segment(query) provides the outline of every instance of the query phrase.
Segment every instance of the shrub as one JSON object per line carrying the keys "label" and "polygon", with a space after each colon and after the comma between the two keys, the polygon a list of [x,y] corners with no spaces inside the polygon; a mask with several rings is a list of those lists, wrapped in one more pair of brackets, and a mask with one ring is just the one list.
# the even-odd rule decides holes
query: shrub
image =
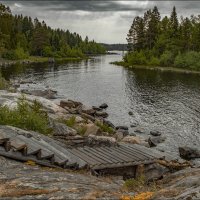
{"label": "shrub", "polygon": [[147,60],[145,55],[143,51],[137,52],[139,51],[133,51],[135,52],[128,53],[124,59],[131,65],[138,65],[147,64]]}
{"label": "shrub", "polygon": [[42,111],[40,103],[36,101],[34,101],[32,105],[28,103],[27,102],[25,98],[24,97],[20,99],[19,99],[17,103],[17,107],[14,109],[10,109],[9,107],[5,106],[1,106],[0,109],[0,124],[3,125],[9,125],[13,126],[27,130],[37,131],[44,134],[47,134],[51,132],[51,129],[49,128],[48,117],[46,112]]}
{"label": "shrub", "polygon": [[29,57],[28,53],[24,52],[23,48],[19,47],[16,48],[18,49],[13,50],[9,50],[4,53],[3,53],[2,57],[9,60],[14,60],[25,59]]}
{"label": "shrub", "polygon": [[174,63],[174,57],[175,57],[172,52],[168,51],[166,51],[161,55],[160,60],[160,64],[163,66],[172,66]]}
{"label": "shrub", "polygon": [[159,59],[153,56],[154,57],[151,57],[147,64],[153,66],[159,66],[160,64],[160,63]]}
{"label": "shrub", "polygon": [[98,122],[94,123],[102,130],[100,131],[106,132],[110,134],[113,134],[114,132],[113,128],[105,124]]}
{"label": "shrub", "polygon": [[45,47],[44,48],[42,52],[42,55],[46,57],[53,57],[54,55],[54,54],[51,47],[47,46]]}

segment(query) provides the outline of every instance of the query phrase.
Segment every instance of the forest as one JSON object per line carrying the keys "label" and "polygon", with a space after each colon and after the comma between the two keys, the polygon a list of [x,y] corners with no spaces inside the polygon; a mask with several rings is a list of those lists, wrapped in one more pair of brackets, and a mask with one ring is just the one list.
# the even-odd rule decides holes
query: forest
{"label": "forest", "polygon": [[78,33],[71,33],[69,30],[53,29],[47,25],[44,21],[40,22],[36,17],[34,20],[30,17],[21,15],[12,15],[10,8],[0,3],[0,57],[10,60],[26,59],[30,56],[52,57],[59,58],[63,58],[67,57],[72,58],[81,58],[86,56],[84,55],[103,54],[106,52],[104,47],[94,41],[89,41],[87,36],[84,40]]}
{"label": "forest", "polygon": [[200,70],[200,15],[196,16],[192,15],[189,17],[178,17],[175,6],[173,9],[169,17],[166,16],[162,18],[159,11],[156,6],[152,9],[146,11],[142,17],[140,16],[135,17],[132,24],[130,29],[127,35],[128,49],[128,53],[124,56],[124,63],[128,65],[134,65],[157,66],[183,68],[198,70]]}

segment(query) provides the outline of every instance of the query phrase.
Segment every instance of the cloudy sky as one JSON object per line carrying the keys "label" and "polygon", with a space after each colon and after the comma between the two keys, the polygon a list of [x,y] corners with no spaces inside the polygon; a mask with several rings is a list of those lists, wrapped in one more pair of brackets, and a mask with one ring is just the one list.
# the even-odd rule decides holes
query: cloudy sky
{"label": "cloudy sky", "polygon": [[112,43],[126,43],[126,35],[134,17],[134,16],[143,14],[145,10],[151,8],[155,5],[157,5],[160,11],[162,16],[169,15],[174,4],[177,8],[178,15],[189,16],[192,14],[199,15],[200,7],[200,2],[196,1],[149,1],[148,0],[142,1],[128,1],[92,0],[88,1],[84,0],[75,0],[71,1],[67,0],[47,1],[49,0],[37,1],[26,1],[8,0],[6,1],[0,1],[9,6],[14,14],[21,14],[30,16],[34,18],[36,17],[41,20],[44,20],[50,27],[56,28],[69,29],[70,31],[80,33],[83,38],[88,35],[90,39],[94,39],[99,42]]}

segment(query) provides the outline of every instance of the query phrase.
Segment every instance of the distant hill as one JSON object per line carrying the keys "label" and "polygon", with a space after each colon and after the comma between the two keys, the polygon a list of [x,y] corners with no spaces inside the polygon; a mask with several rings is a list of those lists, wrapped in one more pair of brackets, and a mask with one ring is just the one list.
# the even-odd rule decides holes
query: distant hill
{"label": "distant hill", "polygon": [[107,44],[101,43],[101,45],[105,47],[107,51],[115,51],[113,50],[120,51],[127,51],[127,44]]}

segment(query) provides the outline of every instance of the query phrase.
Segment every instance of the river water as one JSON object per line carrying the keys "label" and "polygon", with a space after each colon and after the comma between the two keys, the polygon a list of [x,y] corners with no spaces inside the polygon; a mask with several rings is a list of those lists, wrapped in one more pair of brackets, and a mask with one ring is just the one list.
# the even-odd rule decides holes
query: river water
{"label": "river water", "polygon": [[[156,71],[140,69],[129,70],[122,67],[109,64],[113,61],[121,60],[122,56],[120,53],[119,55],[110,55],[98,56],[86,61],[55,65],[34,65],[27,67],[17,65],[17,66],[2,69],[2,74],[7,78],[20,77],[33,80],[38,83],[34,87],[39,88],[48,86],[58,91],[59,98],[67,98],[80,101],[87,105],[99,105],[104,102],[109,105],[107,111],[109,114],[109,119],[116,125],[125,125],[129,126],[136,123],[146,131],[140,135],[144,136],[148,136],[150,130],[158,130],[162,132],[163,136],[166,136],[166,141],[158,146],[159,149],[164,150],[168,152],[177,154],[178,147],[186,145],[196,147],[200,146],[200,75]],[[130,132],[134,132],[135,128],[130,128]],[[133,112],[132,116],[128,115],[129,111]]]}

